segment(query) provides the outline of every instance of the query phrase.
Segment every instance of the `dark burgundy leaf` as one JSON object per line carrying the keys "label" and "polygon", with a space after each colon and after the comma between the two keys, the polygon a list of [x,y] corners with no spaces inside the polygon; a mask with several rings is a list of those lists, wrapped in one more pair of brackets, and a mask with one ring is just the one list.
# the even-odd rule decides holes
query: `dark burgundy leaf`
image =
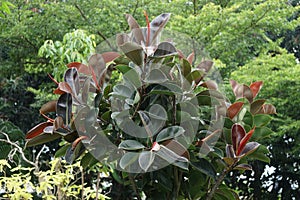
{"label": "dark burgundy leaf", "polygon": [[255,98],[256,97],[262,87],[263,83],[263,81],[259,81],[252,83],[250,86],[251,92],[252,90],[253,98]]}
{"label": "dark burgundy leaf", "polygon": [[235,151],[236,153],[239,147],[240,141],[244,138],[246,134],[245,130],[242,126],[238,124],[234,124],[232,127],[231,131],[232,137],[232,141],[233,147]]}
{"label": "dark burgundy leaf", "polygon": [[262,107],[266,100],[262,99],[258,99],[260,100],[257,100],[251,103],[250,108],[250,110],[251,114],[255,114],[259,111],[260,111]]}
{"label": "dark burgundy leaf", "polygon": [[37,125],[31,129],[27,132],[25,137],[26,139],[30,139],[35,137],[43,133],[44,128],[48,127],[46,126],[50,126],[54,123],[50,122],[45,122],[41,123]]}
{"label": "dark burgundy leaf", "polygon": [[70,87],[72,91],[72,94],[76,96],[78,95],[80,88],[79,77],[77,69],[73,67],[74,68],[70,68],[67,70],[66,71],[64,75],[64,80]]}
{"label": "dark burgundy leaf", "polygon": [[70,122],[72,111],[72,98],[71,94],[67,93],[64,93],[66,94],[62,94],[59,98],[56,107],[57,116],[59,116],[63,118],[64,122],[64,124],[68,125]]}
{"label": "dark burgundy leaf", "polygon": [[255,127],[249,131],[242,139],[239,144],[238,149],[236,155],[239,156],[244,149],[248,141],[249,141],[253,134],[255,130]]}
{"label": "dark burgundy leaf", "polygon": [[159,44],[153,56],[156,57],[161,57],[177,54],[177,51],[175,47],[169,42],[163,42]]}
{"label": "dark burgundy leaf", "polygon": [[144,39],[144,37],[141,29],[139,25],[135,19],[129,14],[126,14],[126,18],[129,26],[131,30],[134,37],[135,42],[138,42],[136,43],[141,44],[142,41],[145,42]]}
{"label": "dark burgundy leaf", "polygon": [[227,110],[227,116],[231,119],[232,119],[239,113],[242,108],[244,104],[243,102],[235,102],[234,104],[230,105],[228,109]]}
{"label": "dark burgundy leaf", "polygon": [[155,18],[155,19],[151,21],[150,26],[151,32],[150,39],[150,43],[149,41],[150,46],[152,46],[154,42],[155,44],[156,39],[159,34],[163,29],[168,21],[170,17],[170,13],[163,13]]}
{"label": "dark burgundy leaf", "polygon": [[260,145],[259,143],[255,142],[250,142],[246,144],[242,152],[241,153],[242,156],[245,156],[255,151]]}

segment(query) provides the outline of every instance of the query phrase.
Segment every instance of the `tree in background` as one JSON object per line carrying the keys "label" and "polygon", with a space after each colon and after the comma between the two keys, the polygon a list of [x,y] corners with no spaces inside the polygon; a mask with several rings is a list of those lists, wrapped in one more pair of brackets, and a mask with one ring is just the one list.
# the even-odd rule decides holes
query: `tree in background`
{"label": "tree in background", "polygon": [[[94,40],[97,44],[118,32],[126,31],[128,27],[123,19],[124,13],[131,13],[143,25],[143,10],[147,10],[150,16],[155,16],[167,9],[173,15],[170,21],[170,29],[186,33],[191,36],[209,52],[211,57],[219,66],[225,80],[230,77],[231,72],[239,68],[237,73],[247,75],[242,81],[235,74],[231,75],[241,82],[258,80],[257,76],[252,76],[250,74],[263,75],[255,73],[264,68],[261,72],[272,75],[265,78],[265,89],[275,88],[263,94],[264,97],[272,96],[272,102],[276,105],[279,114],[283,114],[274,125],[278,133],[277,137],[271,140],[274,145],[272,152],[276,158],[288,158],[292,154],[287,155],[274,146],[283,147],[286,143],[282,144],[282,137],[287,138],[287,150],[295,148],[289,152],[297,152],[297,145],[293,146],[298,137],[291,133],[297,134],[297,117],[298,85],[297,79],[289,78],[299,72],[293,57],[279,47],[285,48],[299,58],[298,44],[299,26],[297,1],[285,1],[279,0],[246,2],[242,1],[170,1],[61,1],[50,2],[38,1],[32,1],[25,3],[21,1],[10,1],[15,7],[10,7],[11,13],[5,11],[5,14],[0,16],[0,32],[1,110],[1,118],[9,119],[25,132],[36,122],[38,112],[29,105],[34,104],[33,94],[27,91],[28,86],[34,89],[44,88],[45,93],[49,91],[51,87],[39,86],[51,80],[43,72],[53,72],[53,67],[48,58],[37,56],[39,48],[43,45],[46,40],[62,41],[65,34],[80,28],[96,36]],[[285,175],[295,174],[294,167],[287,165]],[[259,198],[260,191],[258,182],[255,192]],[[286,67],[295,73],[281,72]],[[282,162],[276,172],[283,168],[285,162]],[[43,103],[45,99],[35,105],[37,107]],[[274,174],[269,176],[275,181],[276,177]],[[280,187],[276,186],[274,190],[280,192]],[[256,173],[256,180],[259,180],[259,173]],[[294,185],[292,180],[286,186]],[[272,79],[275,73],[278,78]],[[267,189],[262,190],[268,195]],[[285,193],[288,199],[290,193]],[[258,168],[262,171],[263,165]],[[277,166],[273,162],[271,166]],[[246,189],[240,184],[240,188]],[[268,84],[273,82],[274,86]],[[273,160],[278,163],[278,159]]]}

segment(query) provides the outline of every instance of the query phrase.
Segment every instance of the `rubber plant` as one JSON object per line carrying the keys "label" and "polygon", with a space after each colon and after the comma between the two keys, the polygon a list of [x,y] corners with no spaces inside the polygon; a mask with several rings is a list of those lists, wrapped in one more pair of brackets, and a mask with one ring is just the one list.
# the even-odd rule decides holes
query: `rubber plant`
{"label": "rubber plant", "polygon": [[[232,87],[236,100],[231,104],[219,90],[215,81],[205,78],[214,65],[212,61],[204,59],[198,63],[192,50],[187,57],[175,47],[171,40],[160,42],[160,35],[170,17],[169,12],[158,16],[150,23],[145,13],[147,26],[143,29],[130,14],[126,15],[131,32],[117,35],[116,40],[120,52],[108,52],[92,55],[86,64],[75,62],[67,64],[63,83],[53,79],[57,86],[53,93],[59,95],[58,100],[50,101],[41,107],[40,112],[47,120],[29,130],[26,136],[26,148],[59,139],[64,140],[64,145],[57,152],[57,156],[62,156],[70,163],[77,159],[81,159],[82,167],[89,168],[99,161],[110,170],[114,190],[119,185],[128,188],[110,195],[115,199],[140,199],[144,196],[149,199],[238,199],[238,194],[223,182],[231,170],[253,170],[248,162],[254,159],[269,162],[267,148],[258,142],[272,133],[266,126],[272,118],[268,114],[276,114],[275,108],[261,99],[255,99],[263,84],[260,80],[248,86],[231,80]],[[110,80],[111,72],[120,76],[122,81]],[[51,112],[56,112],[56,117],[52,119],[46,115]]]}

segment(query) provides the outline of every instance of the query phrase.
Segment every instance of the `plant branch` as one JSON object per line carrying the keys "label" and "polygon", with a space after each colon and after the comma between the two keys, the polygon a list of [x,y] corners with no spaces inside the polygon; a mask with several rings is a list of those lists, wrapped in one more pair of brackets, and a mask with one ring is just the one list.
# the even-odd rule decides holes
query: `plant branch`
{"label": "plant branch", "polygon": [[223,170],[222,174],[220,174],[220,175],[217,179],[212,188],[209,192],[207,197],[206,200],[210,200],[214,197],[213,196],[217,190],[227,174],[235,167],[236,163],[236,162],[234,163],[227,168]]}
{"label": "plant branch", "polygon": [[128,176],[129,178],[134,191],[136,193],[137,197],[138,200],[142,200],[138,192],[138,190],[133,178],[132,177],[129,173]]}
{"label": "plant branch", "polygon": [[[75,7],[79,12],[83,19],[87,22],[88,22],[88,23],[91,27],[92,25],[90,21],[86,15],[85,15],[83,11],[78,4],[75,3],[74,5]],[[102,32],[98,30],[97,33],[108,45],[111,49],[111,50],[116,51],[116,48],[114,47],[113,46],[108,40]]]}
{"label": "plant branch", "polygon": [[99,191],[100,179],[100,172],[98,172],[97,176],[96,189],[96,200],[98,200],[98,196],[99,194],[98,195]]}
{"label": "plant branch", "polygon": [[35,162],[33,162],[27,159],[21,147],[16,143],[11,141],[7,134],[1,131],[0,132],[0,133],[4,135],[7,138],[5,139],[0,139],[0,142],[4,142],[9,144],[13,146],[21,155],[22,159],[27,163],[35,167],[35,170],[38,171],[38,167]]}

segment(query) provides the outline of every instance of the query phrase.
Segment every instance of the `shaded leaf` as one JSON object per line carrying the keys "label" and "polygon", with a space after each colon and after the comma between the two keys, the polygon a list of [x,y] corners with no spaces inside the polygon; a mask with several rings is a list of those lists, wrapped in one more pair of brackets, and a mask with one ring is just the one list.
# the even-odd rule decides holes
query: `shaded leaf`
{"label": "shaded leaf", "polygon": [[216,172],[214,167],[210,162],[203,158],[200,159],[196,162],[191,162],[191,164],[194,168],[203,173],[214,179],[216,178]]}
{"label": "shaded leaf", "polygon": [[27,148],[28,147],[34,146],[46,143],[52,141],[53,141],[61,137],[59,134],[55,133],[51,134],[45,133],[44,132],[26,141],[25,147]]}
{"label": "shaded leaf", "polygon": [[277,114],[276,109],[272,104],[264,104],[261,108],[257,113],[260,114]]}
{"label": "shaded leaf", "polygon": [[268,115],[264,114],[256,114],[258,115],[254,115],[254,125],[258,127],[264,126],[269,123],[272,119],[272,117]]}
{"label": "shaded leaf", "polygon": [[234,166],[234,170],[240,170],[245,171],[243,170],[248,170],[252,171],[252,166],[248,164],[241,164],[237,165],[235,168]]}
{"label": "shaded leaf", "polygon": [[108,63],[114,60],[120,56],[120,54],[116,52],[106,52],[101,54],[103,59],[104,59],[104,62],[107,63]]}
{"label": "shaded leaf", "polygon": [[172,43],[168,42],[161,42],[158,46],[153,55],[153,57],[163,57],[177,54],[177,50],[176,49],[173,45]]}
{"label": "shaded leaf", "polygon": [[262,107],[266,100],[262,99],[258,99],[260,100],[257,100],[251,103],[250,107],[250,111],[252,114],[256,114],[259,110],[261,110]]}
{"label": "shaded leaf", "polygon": [[53,100],[51,101],[50,101],[45,104],[41,107],[39,111],[44,114],[51,112],[55,112],[56,110],[56,106],[57,100]]}
{"label": "shaded leaf", "polygon": [[226,156],[229,158],[235,158],[236,157],[233,146],[229,144],[226,144]]}
{"label": "shaded leaf", "polygon": [[89,66],[92,72],[93,79],[95,83],[98,88],[102,86],[105,78],[106,70],[106,65],[103,58],[101,54],[95,54],[90,57],[88,62],[89,64]]}
{"label": "shaded leaf", "polygon": [[162,143],[163,145],[169,149],[177,154],[177,155],[182,156],[189,160],[190,158],[190,156],[188,150],[181,144],[177,141],[173,139],[169,139],[171,140],[167,140]]}
{"label": "shaded leaf", "polygon": [[137,65],[140,66],[143,64],[144,60],[144,53],[143,48],[135,43],[130,42],[126,42],[120,46],[121,49],[126,56],[133,62]]}
{"label": "shaded leaf", "polygon": [[71,116],[72,112],[72,98],[71,94],[67,93],[65,93],[60,96],[57,102],[56,109],[57,116],[59,116],[63,118],[64,122],[66,125],[70,123]]}

